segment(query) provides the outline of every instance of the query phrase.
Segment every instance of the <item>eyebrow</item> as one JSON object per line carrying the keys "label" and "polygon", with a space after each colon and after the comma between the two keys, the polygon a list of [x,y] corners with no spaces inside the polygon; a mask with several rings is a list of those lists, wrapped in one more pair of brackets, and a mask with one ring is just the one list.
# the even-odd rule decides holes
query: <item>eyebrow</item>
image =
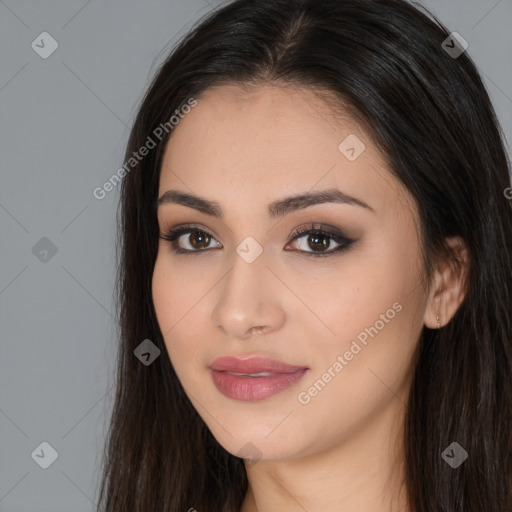
{"label": "eyebrow", "polygon": [[[281,217],[295,211],[301,210],[316,205],[326,203],[339,203],[362,207],[374,212],[373,208],[361,200],[346,194],[336,188],[326,190],[311,192],[290,196],[273,202],[268,206],[268,216],[272,219],[277,217]],[[223,214],[221,206],[218,202],[209,200],[187,193],[177,190],[168,190],[158,199],[155,205],[157,209],[160,205],[169,203],[180,204],[189,207],[216,218],[223,219]]]}

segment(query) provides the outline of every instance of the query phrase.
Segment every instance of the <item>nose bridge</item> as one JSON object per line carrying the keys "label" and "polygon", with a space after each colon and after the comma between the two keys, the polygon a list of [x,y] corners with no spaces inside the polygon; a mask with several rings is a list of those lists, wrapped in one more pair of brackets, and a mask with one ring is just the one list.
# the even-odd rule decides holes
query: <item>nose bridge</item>
{"label": "nose bridge", "polygon": [[253,261],[246,257],[254,248],[249,240],[246,246],[243,241],[239,246],[233,256],[231,269],[219,285],[219,292],[212,313],[212,320],[215,326],[222,329],[228,335],[234,337],[244,337],[255,327],[276,329],[283,322],[284,314],[279,298],[276,279],[267,267],[268,262],[264,250]]}

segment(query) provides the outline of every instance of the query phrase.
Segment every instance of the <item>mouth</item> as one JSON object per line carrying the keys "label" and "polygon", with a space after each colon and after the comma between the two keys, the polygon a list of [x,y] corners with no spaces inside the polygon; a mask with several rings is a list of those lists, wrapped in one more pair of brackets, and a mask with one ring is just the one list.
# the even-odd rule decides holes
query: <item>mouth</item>
{"label": "mouth", "polygon": [[222,394],[228,398],[240,401],[257,401],[269,398],[289,388],[302,378],[309,369],[308,367],[289,365],[282,362],[266,358],[256,357],[243,360],[232,357],[224,357],[215,360],[210,366],[213,383]]}

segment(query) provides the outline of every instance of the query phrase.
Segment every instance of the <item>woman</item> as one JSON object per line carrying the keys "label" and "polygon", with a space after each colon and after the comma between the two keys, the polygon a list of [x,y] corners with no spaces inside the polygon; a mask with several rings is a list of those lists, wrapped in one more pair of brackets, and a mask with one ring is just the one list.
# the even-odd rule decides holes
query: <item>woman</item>
{"label": "woman", "polygon": [[127,160],[138,154],[122,182],[119,284],[120,349],[116,400],[106,447],[100,504],[104,511],[268,511],[275,510],[463,512],[512,510],[512,256],[512,219],[509,168],[493,107],[461,37],[401,0],[237,0],[209,15],[180,42],[156,75],[140,107],[127,147]]}

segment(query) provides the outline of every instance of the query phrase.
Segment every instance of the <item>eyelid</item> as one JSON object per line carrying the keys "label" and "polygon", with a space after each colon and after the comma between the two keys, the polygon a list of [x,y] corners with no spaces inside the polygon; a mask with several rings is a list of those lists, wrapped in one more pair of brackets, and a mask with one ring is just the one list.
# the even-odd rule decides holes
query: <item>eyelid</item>
{"label": "eyelid", "polygon": [[310,231],[322,231],[326,232],[330,236],[337,236],[344,239],[349,240],[349,237],[345,235],[342,230],[334,226],[325,223],[319,222],[314,223],[308,223],[299,227],[294,229],[287,238],[294,239],[298,236],[306,234]]}
{"label": "eyelid", "polygon": [[211,233],[211,231],[199,225],[193,224],[182,224],[172,228],[163,228],[164,236],[160,236],[158,237],[170,243],[174,251],[178,253],[190,253],[188,254],[194,253],[207,252],[212,249],[190,250],[178,248],[178,250],[174,247],[178,239],[185,234],[189,233],[198,232],[202,232],[206,234],[216,241],[220,244],[217,240],[217,236]]}
{"label": "eyelid", "polygon": [[[339,228],[323,223],[310,223],[295,229],[288,237],[289,240],[285,247],[289,247],[290,243],[307,235],[317,233],[340,245],[334,249],[326,251],[315,251],[293,250],[288,252],[296,252],[302,255],[317,257],[328,256],[340,253],[349,248],[356,240],[345,235]],[[158,237],[170,243],[174,252],[178,254],[188,254],[208,252],[212,250],[212,248],[193,250],[176,247],[176,243],[179,238],[187,233],[198,232],[202,232],[219,243],[216,237],[211,234],[209,230],[199,225],[193,224],[184,224],[171,228],[164,229],[165,235]]]}
{"label": "eyelid", "polygon": [[[327,223],[317,222],[312,222],[301,225],[290,232],[287,237],[290,241],[294,239],[299,235],[304,234],[311,230],[319,230],[328,231],[330,235],[335,235],[349,241],[351,238],[344,233],[341,229]],[[162,227],[161,231],[166,234],[172,232],[183,231],[187,229],[201,231],[209,235],[213,235],[214,238],[218,238],[216,234],[211,230],[199,224],[191,223],[184,223],[171,228],[166,225]]]}

